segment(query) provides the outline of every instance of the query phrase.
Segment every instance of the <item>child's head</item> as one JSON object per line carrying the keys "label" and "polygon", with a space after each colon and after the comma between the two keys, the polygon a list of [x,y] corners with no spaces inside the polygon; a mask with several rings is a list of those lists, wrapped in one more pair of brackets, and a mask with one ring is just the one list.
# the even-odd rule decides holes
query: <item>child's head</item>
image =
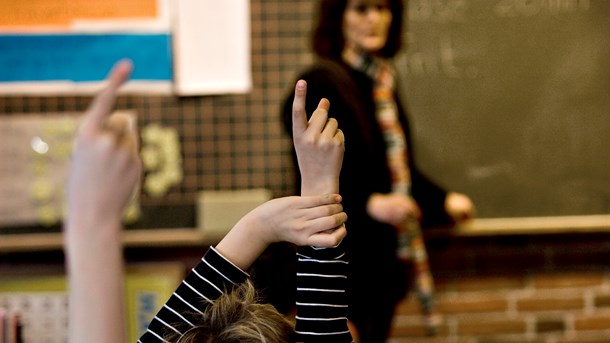
{"label": "child's head", "polygon": [[209,306],[201,317],[201,321],[191,328],[177,327],[180,331],[188,330],[182,337],[173,331],[164,338],[170,342],[183,343],[236,343],[241,342],[250,343],[259,342],[274,343],[281,343],[292,342],[294,335],[294,324],[278,311],[270,304],[259,302],[259,294],[250,280],[237,286],[232,292],[227,292],[217,299],[213,305]]}

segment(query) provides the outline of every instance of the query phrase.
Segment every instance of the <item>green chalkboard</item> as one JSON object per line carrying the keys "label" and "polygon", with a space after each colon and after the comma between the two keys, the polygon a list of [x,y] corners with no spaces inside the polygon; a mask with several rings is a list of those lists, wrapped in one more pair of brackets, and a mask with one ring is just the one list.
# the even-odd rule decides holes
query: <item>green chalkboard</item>
{"label": "green chalkboard", "polygon": [[443,185],[470,195],[475,202],[480,218],[610,214],[610,0],[410,0],[408,8],[407,51],[396,60],[401,77],[401,88],[409,109],[415,136],[416,158],[424,170]]}

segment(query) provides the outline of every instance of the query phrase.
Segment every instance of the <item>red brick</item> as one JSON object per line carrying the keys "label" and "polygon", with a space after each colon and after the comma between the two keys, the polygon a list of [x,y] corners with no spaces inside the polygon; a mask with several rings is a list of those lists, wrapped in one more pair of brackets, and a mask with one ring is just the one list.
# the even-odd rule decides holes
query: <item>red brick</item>
{"label": "red brick", "polygon": [[603,308],[610,307],[610,295],[597,295],[599,296],[595,296],[594,301],[595,307],[599,308]]}
{"label": "red brick", "polygon": [[600,273],[561,273],[559,274],[549,274],[537,275],[533,277],[533,285],[537,288],[559,288],[582,287],[590,287],[601,286],[604,281],[604,275]]}
{"label": "red brick", "polygon": [[475,298],[469,296],[468,298],[460,297],[452,297],[451,299],[439,297],[437,305],[437,309],[441,313],[457,314],[466,313],[495,312],[505,312],[508,308],[508,302],[504,297],[498,296],[492,296],[482,295]]}
{"label": "red brick", "polygon": [[456,291],[466,291],[489,290],[518,289],[525,287],[525,279],[519,275],[514,277],[468,277],[456,279],[454,282]]}
{"label": "red brick", "polygon": [[524,335],[513,335],[507,336],[503,335],[495,336],[488,336],[484,338],[481,338],[476,341],[478,343],[525,343],[523,342],[532,343],[548,343],[547,339],[541,339],[543,338],[533,340],[528,338]]}
{"label": "red brick", "polygon": [[[422,316],[418,314],[419,315],[399,315],[394,317],[391,334],[394,337],[427,337],[423,324],[423,320]],[[437,337],[447,337],[449,334],[449,330],[448,323],[441,317],[438,328]]]}
{"label": "red brick", "polygon": [[[431,337],[414,338],[412,337],[391,337],[386,343],[447,343],[447,338]],[[472,343],[472,340],[469,338],[457,338],[459,339],[452,338],[450,342],[453,343]]]}
{"label": "red brick", "polygon": [[574,319],[574,326],[575,330],[605,330],[610,329],[610,314],[594,314],[590,315],[577,315]]}
{"label": "red brick", "polygon": [[562,296],[548,297],[540,295],[532,297],[524,298],[517,300],[517,310],[521,312],[524,311],[544,311],[559,310],[582,309],[584,306],[584,299],[580,296]]}
{"label": "red brick", "polygon": [[583,335],[579,334],[575,337],[560,337],[554,342],[559,343],[606,343],[610,342],[608,333],[605,333],[587,333],[585,338]]}
{"label": "red brick", "polygon": [[536,332],[539,333],[562,332],[566,330],[566,325],[564,319],[559,318],[554,319],[548,318],[546,319],[538,319],[536,323]]}
{"label": "red brick", "polygon": [[[426,331],[421,323],[416,323],[411,321],[403,323],[399,320],[395,320],[395,322],[391,330],[390,337],[427,337]],[[449,331],[447,325],[443,323],[439,325],[437,335],[436,337],[448,337]]]}
{"label": "red brick", "polygon": [[525,320],[521,319],[486,319],[484,320],[461,320],[458,324],[458,336],[484,335],[515,333],[525,333],[527,326]]}

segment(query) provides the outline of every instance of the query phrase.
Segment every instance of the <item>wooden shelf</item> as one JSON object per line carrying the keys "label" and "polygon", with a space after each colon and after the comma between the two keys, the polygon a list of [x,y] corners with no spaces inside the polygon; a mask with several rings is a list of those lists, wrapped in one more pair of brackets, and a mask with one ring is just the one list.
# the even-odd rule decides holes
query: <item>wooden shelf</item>
{"label": "wooden shelf", "polygon": [[[529,235],[575,233],[610,232],[610,215],[590,215],[584,216],[531,217],[517,218],[487,218],[475,219],[459,225],[449,231],[452,236],[480,236],[503,235]],[[176,228],[174,229],[160,229],[132,230],[124,231],[123,242],[125,247],[180,247],[203,246],[213,244],[202,232],[194,228]],[[0,253],[11,252],[46,251],[61,250],[63,245],[63,235],[59,233],[36,233],[34,234],[24,234],[4,235],[0,236]]]}
{"label": "wooden shelf", "polygon": [[[123,234],[123,243],[125,247],[153,247],[194,246],[205,245],[210,243],[201,232],[193,228],[177,228],[174,229],[127,230]],[[4,235],[0,237],[0,253],[7,252],[32,251],[46,251],[59,250],[63,249],[63,233],[35,233],[33,234],[24,234]]]}

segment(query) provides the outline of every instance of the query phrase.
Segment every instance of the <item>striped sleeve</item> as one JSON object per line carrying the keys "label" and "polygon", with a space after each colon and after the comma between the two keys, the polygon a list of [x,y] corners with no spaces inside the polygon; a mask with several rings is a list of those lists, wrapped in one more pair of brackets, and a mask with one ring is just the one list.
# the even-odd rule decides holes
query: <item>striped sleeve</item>
{"label": "striped sleeve", "polygon": [[338,247],[330,248],[299,247],[297,254],[297,303],[296,326],[297,342],[327,342],[340,343],[353,341],[347,325],[347,313],[348,309],[346,292],[347,282],[347,270],[348,264],[342,242]]}
{"label": "striped sleeve", "polygon": [[215,300],[228,289],[232,288],[236,285],[246,281],[249,276],[217,252],[214,248],[210,247],[202,259],[190,272],[149,324],[148,329],[138,341],[143,343],[156,342],[168,342],[162,338],[169,332],[173,331],[182,334],[177,327],[184,328],[193,326],[197,317]]}

